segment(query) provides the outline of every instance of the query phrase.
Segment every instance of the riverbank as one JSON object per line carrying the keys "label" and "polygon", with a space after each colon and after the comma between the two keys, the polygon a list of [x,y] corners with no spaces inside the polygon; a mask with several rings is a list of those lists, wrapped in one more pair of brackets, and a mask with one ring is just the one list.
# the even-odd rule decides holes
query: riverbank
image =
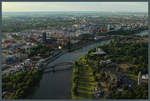
{"label": "riverbank", "polygon": [[[143,40],[143,37],[132,38],[126,37],[128,38],[118,38],[113,41],[111,41],[108,45],[104,45],[99,47],[100,48],[106,53],[104,56],[94,55],[94,53],[96,50],[95,48],[90,51],[75,62],[74,67],[72,78],[72,99],[107,99],[105,98],[116,99],[128,98],[130,99],[134,98],[139,99],[146,99],[148,95],[147,92],[148,92],[146,80],[141,80],[139,85],[138,80],[138,75],[140,71],[144,76],[147,72],[148,62],[147,57],[148,52],[148,48],[146,40]],[[141,53],[145,50],[145,54]],[[143,89],[143,93],[139,92]],[[138,49],[135,47],[139,47]],[[92,84],[94,83],[95,85]]]}
{"label": "riverbank", "polygon": [[85,47],[89,45],[103,41],[107,40],[111,40],[111,38],[107,36],[104,38],[103,38],[96,40],[90,40],[77,43],[74,45],[73,45],[71,49],[68,49],[68,52],[72,52],[78,49]]}
{"label": "riverbank", "polygon": [[3,94],[2,99],[20,99],[25,98],[29,95],[28,94],[32,93],[32,91],[37,84],[37,82],[38,84],[40,80],[42,75],[42,70],[40,69],[41,70],[35,69],[31,70],[33,71],[20,71],[14,74],[3,74],[2,77],[3,84],[2,85]]}
{"label": "riverbank", "polygon": [[[65,71],[61,72],[61,71],[54,73],[49,73],[43,74],[40,80],[40,83],[36,85],[39,86],[35,88],[35,90],[30,98],[35,99],[45,99],[45,98],[49,99],[56,98],[60,98],[71,99],[72,94],[71,96],[72,80],[72,70],[67,70],[69,71]],[[101,44],[108,43],[108,39],[107,41],[103,41],[95,42],[89,45],[88,43],[85,47],[83,44],[83,48],[77,49],[75,51],[62,53],[63,54],[58,55],[58,57],[53,57],[51,61],[49,61],[48,57],[47,60],[48,60],[44,67],[50,67],[56,64],[63,62],[74,62],[80,57],[87,53],[89,50],[94,48],[100,45]],[[87,75],[86,73],[85,75]]]}
{"label": "riverbank", "polygon": [[83,56],[75,62],[74,67],[72,79],[72,99],[94,99],[94,93],[93,89],[97,87],[98,86],[98,82],[96,82],[94,77],[93,75],[93,71],[91,67],[86,63],[86,58],[85,60],[86,55]]}
{"label": "riverbank", "polygon": [[[38,89],[36,89],[32,96],[32,99],[46,99],[44,98],[50,99],[54,99],[58,98],[56,99],[62,98],[69,99],[73,98],[71,96],[72,80],[72,70],[68,70],[64,71],[60,71],[53,73],[54,72],[44,73],[41,80],[40,81],[40,85],[39,83]],[[110,41],[106,40],[108,41],[102,41],[92,44],[88,45],[84,47],[71,52],[66,52],[66,53],[62,55],[58,58],[51,62],[47,65],[48,68],[60,63],[67,62],[73,62],[86,53],[91,49],[98,46],[100,44],[106,44]],[[48,88],[50,89],[47,89]]]}

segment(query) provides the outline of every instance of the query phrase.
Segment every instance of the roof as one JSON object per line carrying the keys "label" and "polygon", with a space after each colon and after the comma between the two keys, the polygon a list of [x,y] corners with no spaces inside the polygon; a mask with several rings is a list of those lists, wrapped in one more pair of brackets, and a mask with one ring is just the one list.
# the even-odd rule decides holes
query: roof
{"label": "roof", "polygon": [[144,74],[143,76],[142,74],[142,79],[148,79],[148,74]]}
{"label": "roof", "polygon": [[105,55],[107,53],[102,50],[103,49],[98,48],[95,50],[97,51],[92,54],[97,55]]}

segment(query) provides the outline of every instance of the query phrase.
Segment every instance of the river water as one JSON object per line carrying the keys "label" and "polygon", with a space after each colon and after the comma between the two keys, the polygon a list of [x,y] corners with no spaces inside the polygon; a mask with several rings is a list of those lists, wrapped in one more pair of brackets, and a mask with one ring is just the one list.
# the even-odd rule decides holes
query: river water
{"label": "river water", "polygon": [[[71,95],[72,81],[72,70],[65,70],[67,71],[62,71],[52,72],[44,73],[41,80],[40,81],[39,85],[35,90],[32,96],[32,99],[71,99]],[[65,54],[61,56],[49,64],[48,63],[48,67],[64,62],[73,62],[86,53],[91,49],[96,47],[100,45],[101,44],[106,44],[109,42],[107,41],[100,41],[102,42],[95,43],[82,48],[72,52],[68,53]],[[144,36],[142,35],[148,35],[148,31],[147,30],[137,34],[136,35]]]}
{"label": "river water", "polygon": [[[71,95],[72,81],[72,70],[65,70],[67,71],[62,71],[52,72],[44,73],[41,80],[40,79],[40,83],[39,85],[35,90],[32,96],[33,99],[71,99]],[[100,41],[102,42],[95,43],[91,45],[89,45],[80,49],[77,50],[69,53],[67,53],[61,56],[54,61],[49,64],[48,63],[48,67],[62,62],[73,62],[86,53],[91,49],[96,47],[100,45],[101,44],[105,44],[103,43],[107,44],[109,42],[107,41]]]}

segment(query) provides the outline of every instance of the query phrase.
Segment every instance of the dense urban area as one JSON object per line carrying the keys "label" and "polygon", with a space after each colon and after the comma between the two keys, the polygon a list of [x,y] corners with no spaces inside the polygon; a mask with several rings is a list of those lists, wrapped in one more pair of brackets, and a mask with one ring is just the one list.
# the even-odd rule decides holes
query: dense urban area
{"label": "dense urban area", "polygon": [[[89,12],[75,12],[28,12],[28,15],[22,12],[18,13],[4,13],[2,23],[3,23],[2,32],[3,32],[2,37],[2,95],[3,99],[15,99],[36,98],[40,98],[40,93],[38,93],[38,89],[46,89],[41,87],[43,86],[47,87],[45,93],[41,94],[41,98],[49,98],[44,96],[50,96],[48,92],[53,92],[57,91],[56,96],[59,91],[59,87],[65,87],[69,91],[61,91],[59,92],[67,94],[55,98],[80,99],[148,99],[148,29],[147,22],[148,17],[147,13],[121,13]],[[62,84],[51,85],[48,83],[41,84],[44,82],[48,82],[52,75],[59,75],[55,73],[62,73],[64,72],[70,72],[67,76],[64,75]],[[66,55],[68,59],[73,57],[73,61],[64,61],[60,58]],[[77,57],[80,51],[85,51],[83,55]],[[93,45],[93,47],[84,50],[84,47],[88,47]],[[55,82],[55,79],[51,79],[49,83]],[[48,87],[54,88],[55,91],[52,90]],[[65,79],[69,75],[70,79]],[[69,81],[70,83],[66,84],[64,83]],[[74,55],[68,55],[66,54],[76,54]],[[48,74],[50,76],[43,76]],[[95,47],[94,44],[98,44]]]}

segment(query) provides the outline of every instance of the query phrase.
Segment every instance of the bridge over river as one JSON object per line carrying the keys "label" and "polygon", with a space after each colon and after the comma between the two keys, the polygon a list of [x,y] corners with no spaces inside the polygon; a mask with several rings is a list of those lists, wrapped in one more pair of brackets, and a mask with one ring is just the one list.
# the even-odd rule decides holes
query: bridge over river
{"label": "bridge over river", "polygon": [[[50,72],[44,73],[41,80],[39,85],[35,90],[33,94],[28,98],[39,99],[71,99],[71,95],[72,81],[72,69],[68,69],[70,70],[66,70],[57,72]],[[89,45],[72,52],[66,53],[62,55],[55,60],[49,63],[47,67],[44,68],[47,68],[45,71],[49,70],[48,68],[49,68],[53,67],[60,68],[62,66],[68,65],[72,63],[80,57],[89,51],[89,50],[105,43],[106,45],[109,41],[107,40],[105,41],[103,41],[95,43]]]}
{"label": "bridge over river", "polygon": [[106,44],[108,43],[108,39],[107,41],[103,41],[95,43],[89,45],[79,49],[72,52],[66,53],[62,55],[53,61],[48,64],[45,70],[46,73],[44,73],[41,80],[40,81],[39,85],[35,90],[33,94],[30,98],[37,99],[71,99],[71,95],[72,81],[72,69],[65,70],[57,72],[50,72],[49,70],[53,68],[58,69],[58,70],[64,68],[68,67],[67,68],[72,66],[74,61],[75,61],[80,57],[86,53],[93,48],[94,48],[100,45],[101,44]]}
{"label": "bridge over river", "polygon": [[44,73],[53,72],[61,71],[68,70],[69,70],[73,68],[73,63],[71,62],[62,62],[60,63],[59,63],[49,67],[49,66],[46,67]]}

